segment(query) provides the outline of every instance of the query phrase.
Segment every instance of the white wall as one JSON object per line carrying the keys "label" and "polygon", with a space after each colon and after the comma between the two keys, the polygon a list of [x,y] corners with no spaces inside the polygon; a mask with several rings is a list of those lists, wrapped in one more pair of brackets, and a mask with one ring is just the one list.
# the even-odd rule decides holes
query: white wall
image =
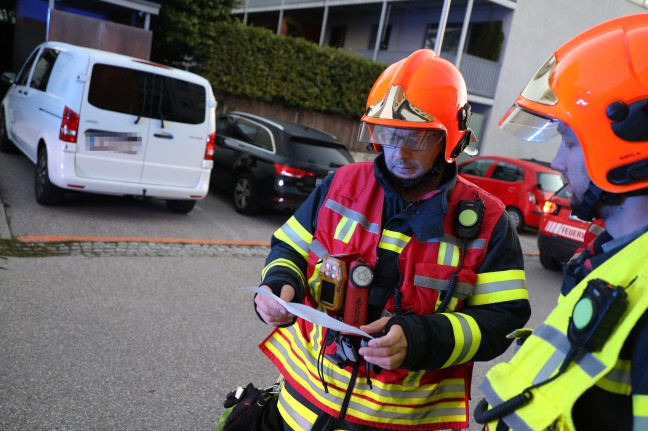
{"label": "white wall", "polygon": [[615,17],[638,13],[648,13],[646,9],[624,0],[519,0],[512,24],[495,98],[492,114],[488,120],[481,143],[480,155],[506,155],[514,157],[531,157],[550,162],[559,144],[559,140],[539,144],[527,143],[519,140],[500,130],[497,126],[499,119],[514,102],[521,91],[537,70],[552,53],[557,48],[575,35],[592,26]]}

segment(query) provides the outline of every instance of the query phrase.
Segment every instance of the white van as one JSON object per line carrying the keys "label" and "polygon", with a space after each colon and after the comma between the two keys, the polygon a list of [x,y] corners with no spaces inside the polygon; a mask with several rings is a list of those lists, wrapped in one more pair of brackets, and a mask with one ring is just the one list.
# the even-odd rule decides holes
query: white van
{"label": "white van", "polygon": [[5,72],[2,78],[13,82],[2,102],[0,110],[0,150],[7,153],[17,147],[36,165],[35,182],[36,201],[44,205],[60,204],[66,190],[105,194],[163,198],[172,212],[187,213],[208,193],[215,136],[215,114],[216,102],[209,81],[195,74],[127,56],[56,42],[46,42],[36,47],[16,77]]}

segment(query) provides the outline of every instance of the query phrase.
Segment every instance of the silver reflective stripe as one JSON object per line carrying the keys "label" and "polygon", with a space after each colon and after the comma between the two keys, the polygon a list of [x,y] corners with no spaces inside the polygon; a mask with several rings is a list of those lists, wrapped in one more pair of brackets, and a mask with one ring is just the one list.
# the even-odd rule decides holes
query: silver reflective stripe
{"label": "silver reflective stripe", "polygon": [[325,207],[330,209],[335,212],[345,217],[362,225],[364,229],[371,233],[375,233],[376,234],[380,233],[379,229],[379,225],[375,223],[370,223],[366,217],[360,213],[345,207],[342,205],[330,199],[326,201]]}
{"label": "silver reflective stripe", "polygon": [[[439,238],[435,238],[427,240],[426,242],[434,243],[439,242],[444,242],[449,243],[461,247],[464,241],[460,239],[453,236],[447,235],[442,236],[444,237]],[[486,244],[486,240],[478,238],[467,242],[466,247],[468,249],[484,249]]]}
{"label": "silver reflective stripe", "polygon": [[403,248],[408,244],[408,241],[405,241],[399,238],[391,237],[392,236],[387,236],[383,234],[380,239],[380,242],[388,244],[393,245],[402,249]]}
{"label": "silver reflective stripe", "polygon": [[[454,383],[444,382],[434,385],[427,385],[422,388],[415,388],[411,390],[403,390],[403,386],[396,385],[398,390],[390,390],[382,388],[374,383],[372,387],[363,379],[357,379],[354,391],[369,393],[380,398],[386,398],[405,399],[404,404],[397,406],[403,408],[410,406],[421,411],[415,415],[408,414],[407,418],[424,418],[432,416],[442,416],[448,414],[465,415],[465,408],[441,409],[430,411],[424,407],[428,400],[435,395],[442,395],[446,393],[464,393],[465,387],[463,383]],[[290,364],[289,369],[297,378],[307,382],[311,381],[311,389],[317,392],[319,397],[328,399],[334,402],[341,402],[344,394],[337,396],[330,392],[326,393],[320,383],[314,381],[302,367],[305,365],[292,360],[283,344],[277,340],[275,336],[268,341],[278,352],[277,356]],[[284,329],[289,340],[297,340],[291,343],[291,348],[298,350],[297,355],[310,363],[313,368],[317,368],[317,352],[307,352],[307,348],[299,340],[296,328],[292,327]],[[356,410],[370,416],[377,416],[383,418],[402,418],[404,414],[385,410],[378,410],[356,402],[352,396],[349,410]],[[346,388],[349,384],[349,379],[339,371],[338,367],[329,363],[330,367],[325,366],[324,370],[328,376],[337,380]]]}
{"label": "silver reflective stripe", "polygon": [[631,370],[614,368],[605,375],[605,378],[615,383],[625,385],[631,385]]}
{"label": "silver reflective stripe", "polygon": [[474,294],[486,294],[511,290],[524,289],[526,285],[524,279],[513,279],[515,280],[497,281],[496,282],[478,283],[475,287]]}
{"label": "silver reflective stripe", "polygon": [[314,239],[309,246],[308,249],[320,259],[322,259],[325,257],[330,256],[328,252],[322,245],[319,241]]}
{"label": "silver reflective stripe", "polygon": [[[449,280],[442,280],[424,276],[414,276],[414,284],[415,286],[433,289],[441,291],[447,291],[449,283]],[[455,296],[461,299],[465,299],[472,294],[474,288],[475,287],[467,283],[458,282],[460,283],[457,283],[455,292],[453,296]]]}
{"label": "silver reflective stripe", "polygon": [[[570,343],[566,335],[550,325],[542,324],[534,331],[534,335],[542,339],[552,345],[560,353],[563,358],[567,355],[570,347]],[[576,358],[575,362],[587,375],[593,378],[605,370],[605,364],[589,352],[583,352]]]}
{"label": "silver reflective stripe", "polygon": [[648,430],[648,417],[633,416],[633,430]]}
{"label": "silver reflective stripe", "polygon": [[301,429],[306,430],[310,430],[312,427],[312,423],[301,415],[300,415],[298,411],[293,408],[289,402],[285,398],[285,388],[279,392],[279,398],[278,402],[281,409],[282,407],[288,415],[296,422]]}
{"label": "silver reflective stripe", "polygon": [[[484,395],[491,407],[501,405],[505,400],[502,399],[493,388],[490,381],[487,376],[481,384],[479,388]],[[504,417],[506,424],[512,429],[518,431],[535,431],[516,413],[514,412]]]}
{"label": "silver reflective stripe", "polygon": [[461,330],[464,335],[464,340],[461,352],[459,354],[454,362],[449,365],[457,365],[466,362],[466,357],[469,353],[473,344],[474,340],[472,329],[464,316],[458,313],[453,315],[459,322],[461,326]]}
{"label": "silver reflective stripe", "polygon": [[605,228],[602,227],[595,224],[591,224],[589,228],[588,227],[588,231],[598,236],[599,235],[605,231]]}
{"label": "silver reflective stripe", "polygon": [[304,253],[308,252],[309,246],[308,242],[304,241],[294,229],[287,223],[280,228],[282,232],[300,248],[299,252]]}

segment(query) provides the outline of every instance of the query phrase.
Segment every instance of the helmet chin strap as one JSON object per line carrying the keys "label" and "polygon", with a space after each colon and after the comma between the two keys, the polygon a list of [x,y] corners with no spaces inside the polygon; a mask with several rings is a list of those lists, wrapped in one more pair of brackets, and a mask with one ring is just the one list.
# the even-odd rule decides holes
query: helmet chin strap
{"label": "helmet chin strap", "polygon": [[589,185],[580,202],[572,206],[572,213],[579,218],[583,220],[590,221],[599,216],[598,211],[598,204],[617,205],[623,201],[624,197],[631,194],[620,194],[607,192],[603,190],[590,181]]}

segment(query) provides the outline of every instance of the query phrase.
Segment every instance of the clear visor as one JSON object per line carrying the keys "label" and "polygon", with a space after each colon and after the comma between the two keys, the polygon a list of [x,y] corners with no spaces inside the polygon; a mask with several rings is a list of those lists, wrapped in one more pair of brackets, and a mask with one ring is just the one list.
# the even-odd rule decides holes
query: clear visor
{"label": "clear visor", "polygon": [[445,131],[438,129],[414,129],[400,128],[363,123],[362,122],[358,137],[358,141],[364,143],[378,144],[385,147],[400,148],[416,151],[422,151],[433,147],[444,141],[445,137]]}
{"label": "clear visor", "polygon": [[559,130],[560,121],[539,115],[523,109],[514,104],[502,118],[499,123],[499,127],[503,130],[523,140],[530,142],[543,142],[548,141],[560,135]]}

